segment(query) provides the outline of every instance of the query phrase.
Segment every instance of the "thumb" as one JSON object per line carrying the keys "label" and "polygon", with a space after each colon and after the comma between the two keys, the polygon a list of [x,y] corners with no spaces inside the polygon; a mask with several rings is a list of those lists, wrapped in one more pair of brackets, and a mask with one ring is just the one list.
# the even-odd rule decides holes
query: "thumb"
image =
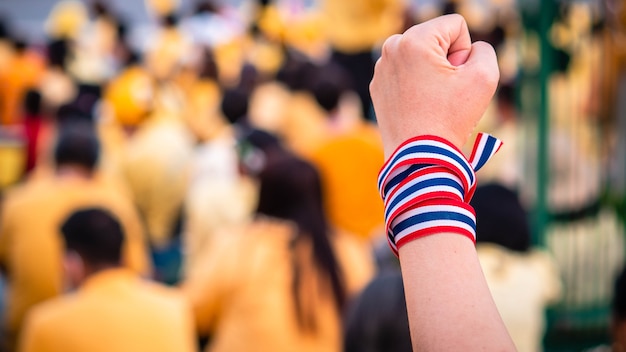
{"label": "thumb", "polygon": [[485,88],[489,88],[492,94],[495,92],[500,76],[497,58],[494,48],[486,42],[479,41],[472,44],[471,51],[467,60],[459,69],[469,76],[468,80],[479,83],[481,85]]}

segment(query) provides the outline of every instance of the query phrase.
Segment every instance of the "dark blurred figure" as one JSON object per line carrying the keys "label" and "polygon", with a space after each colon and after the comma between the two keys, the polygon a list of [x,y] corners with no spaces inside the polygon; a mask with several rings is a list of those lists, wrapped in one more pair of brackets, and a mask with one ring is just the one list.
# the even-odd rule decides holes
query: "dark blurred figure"
{"label": "dark blurred figure", "polygon": [[412,349],[403,283],[401,273],[398,267],[398,270],[385,272],[377,276],[364,290],[349,309],[347,314],[344,347],[344,352],[411,352]]}
{"label": "dark blurred figure", "polygon": [[240,88],[234,88],[224,91],[221,106],[221,110],[224,116],[230,124],[236,126],[237,129],[248,130],[250,127],[248,119],[248,112],[250,95],[247,90]]}
{"label": "dark blurred figure", "polygon": [[80,207],[97,205],[108,209],[118,216],[124,227],[126,237],[123,260],[124,265],[139,273],[148,275],[151,270],[142,230],[137,213],[129,199],[117,188],[98,174],[99,142],[90,123],[75,121],[70,125],[63,126],[59,133],[54,155],[55,167],[52,175],[32,179],[8,192],[0,217],[0,262],[7,275],[9,287],[6,293],[6,309],[3,317],[9,346],[13,345],[21,330],[24,318],[32,306],[60,294],[63,290],[61,248],[59,225],[66,215]]}
{"label": "dark blurred figure", "polygon": [[507,188],[497,184],[487,184],[478,188],[471,202],[475,210],[477,219],[477,243],[493,243],[513,251],[524,253],[530,249],[531,240],[528,219],[526,212],[519,201],[517,194],[513,191]]}
{"label": "dark blurred figure", "polygon": [[620,274],[615,282],[612,309],[612,317],[611,332],[613,340],[612,351],[615,352],[626,351],[626,267]]}
{"label": "dark blurred figure", "polygon": [[25,95],[23,111],[24,130],[26,145],[26,154],[25,173],[29,173],[35,167],[39,153],[42,130],[46,128],[42,108],[42,98],[40,93],[35,90],[29,90]]}
{"label": "dark blurred figure", "polygon": [[[359,260],[338,234],[330,230],[322,207],[321,183],[316,171],[311,165],[287,152],[262,134],[252,134],[247,143],[264,155],[257,178],[261,186],[255,221],[237,231],[232,231],[219,236],[212,251],[204,257],[204,265],[191,275],[183,287],[193,304],[198,330],[201,335],[212,335],[210,351],[253,350],[282,351],[341,351],[341,312],[348,298],[362,288],[369,277],[359,277]],[[254,146],[254,139],[261,144]]]}
{"label": "dark blurred figure", "polygon": [[146,282],[130,270],[123,268],[122,253],[125,237],[122,226],[109,211],[99,208],[85,208],[76,211],[62,223],[61,230],[65,246],[63,260],[65,272],[65,283],[76,293],[50,300],[37,306],[28,314],[18,351],[27,352],[137,351],[194,351],[193,332],[193,322],[189,307],[179,294],[153,283]]}

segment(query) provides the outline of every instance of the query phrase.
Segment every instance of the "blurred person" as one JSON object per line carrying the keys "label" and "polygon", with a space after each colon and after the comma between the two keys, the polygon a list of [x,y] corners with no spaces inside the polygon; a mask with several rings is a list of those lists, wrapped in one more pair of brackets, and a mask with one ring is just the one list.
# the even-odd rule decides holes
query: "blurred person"
{"label": "blurred person", "polygon": [[470,204],[475,208],[477,219],[477,243],[476,250],[491,293],[499,312],[518,351],[541,351],[543,338],[546,328],[545,309],[560,300],[562,291],[560,276],[556,262],[547,251],[531,247],[529,221],[516,193],[506,186],[492,183],[478,187]]}
{"label": "blurred person", "polygon": [[251,123],[258,128],[266,130],[279,135],[290,149],[303,157],[322,142],[326,137],[326,120],[324,112],[311,93],[311,83],[317,72],[317,66],[308,59],[296,53],[290,52],[287,56],[276,76],[276,81],[260,84],[252,93],[249,118]]}
{"label": "blurred person", "polygon": [[118,75],[107,84],[103,94],[103,102],[105,106],[106,114],[110,114],[104,117],[123,128],[128,134],[132,134],[135,129],[149,117],[154,107],[155,85],[154,79],[140,63],[137,57],[127,62],[125,67],[120,71]]}
{"label": "blurred person", "polygon": [[402,31],[405,4],[403,0],[346,0],[342,1],[324,0],[320,2],[325,23],[326,33],[332,49],[332,59],[346,69],[351,77],[354,89],[357,93],[361,101],[362,114],[366,117],[372,117],[369,83],[373,75],[375,59],[372,51],[382,43],[387,36]]}
{"label": "blurred person", "polygon": [[192,153],[193,137],[184,121],[182,105],[184,98],[176,86],[169,81],[157,82],[149,72],[138,62],[131,60],[121,74],[105,88],[103,116],[98,126],[105,145],[107,166],[126,182],[142,217],[152,246],[154,251],[167,250],[172,244],[172,240],[180,233],[177,229],[184,197],[188,184],[189,173],[188,169]]}
{"label": "blurred person", "polygon": [[63,289],[61,258],[62,254],[59,226],[67,214],[77,208],[90,205],[105,207],[118,216],[124,228],[126,239],[123,248],[122,264],[141,275],[148,276],[151,272],[151,263],[148,257],[141,223],[131,202],[122,193],[99,175],[97,165],[99,150],[99,144],[90,124],[74,121],[61,129],[54,152],[55,166],[54,172],[51,176],[31,180],[7,192],[0,216],[0,260],[8,281],[6,296],[7,303],[3,318],[9,345],[13,344],[22,327],[23,319],[33,305],[59,295]]}
{"label": "blurred person", "polygon": [[69,66],[70,72],[83,84],[95,85],[97,86],[102,84],[111,78],[115,74],[116,64],[114,54],[118,39],[118,33],[117,31],[120,21],[111,8],[104,1],[93,1],[89,9],[91,13],[92,18],[87,21],[84,28],[76,39],[76,45]]}
{"label": "blurred person", "polygon": [[164,14],[159,17],[159,26],[151,41],[147,43],[147,47],[144,53],[144,57],[146,67],[149,71],[157,80],[162,81],[173,78],[178,72],[183,64],[188,61],[192,51],[192,42],[179,27],[179,16],[174,12]]}
{"label": "blurred person", "polygon": [[364,240],[369,240],[381,234],[384,222],[382,205],[375,183],[380,166],[384,159],[382,144],[376,127],[362,118],[358,108],[351,111],[345,105],[352,93],[347,87],[348,76],[341,67],[330,64],[320,68],[312,85],[312,92],[317,102],[323,109],[327,117],[325,128],[327,138],[309,152],[308,157],[319,169],[324,187],[325,208],[328,212],[329,221],[336,227],[353,234]]}
{"label": "blurred person", "polygon": [[44,24],[45,30],[49,38],[54,39],[59,39],[76,40],[88,22],[88,10],[86,6],[83,2],[75,0],[63,0],[55,3],[54,7],[51,10]]}
{"label": "blurred person", "polygon": [[62,240],[64,249],[63,262],[66,284],[71,292],[61,297],[52,299],[33,308],[27,317],[19,345],[19,351],[30,352],[62,351],[66,352],[99,351],[169,351],[194,351],[193,321],[190,308],[179,293],[144,280],[122,265],[122,254],[125,238],[123,227],[109,211],[99,208],[82,208],[77,210],[61,223]]}
{"label": "blurred person", "polygon": [[178,246],[177,242],[180,231],[179,227],[185,195],[189,186],[190,168],[193,152],[193,137],[179,114],[159,109],[155,109],[146,121],[139,125],[127,139],[125,143],[120,162],[121,175],[128,185],[133,196],[133,200],[143,218],[153,252],[157,253],[161,250],[167,250],[171,245]]}
{"label": "blurred person", "polygon": [[23,99],[28,89],[35,87],[37,85],[45,66],[44,60],[36,53],[28,48],[28,44],[24,41],[15,37],[12,43],[11,54],[6,66],[0,67],[0,82],[2,82],[3,88],[0,92],[0,125],[14,125],[19,123],[20,110]]}
{"label": "blurred person", "polygon": [[344,352],[413,352],[411,342],[402,277],[399,267],[395,270],[389,270],[379,273],[364,289],[355,301],[349,308],[346,319]]}
{"label": "blurred person", "polygon": [[[552,126],[549,138],[549,177],[547,187],[547,209],[550,222],[546,228],[545,243],[547,247],[554,255],[561,273],[565,292],[561,306],[555,308],[556,312],[569,307],[594,307],[600,302],[609,302],[611,295],[612,284],[621,267],[625,257],[624,244],[624,225],[617,211],[603,203],[605,188],[600,152],[597,148],[601,144],[594,132],[593,122],[573,106],[578,99],[571,100],[571,89],[577,89],[578,84],[565,84],[565,80],[572,79],[572,74],[560,74],[553,78],[551,92],[551,103],[557,111],[551,115],[555,120],[551,121]],[[572,330],[578,329],[571,325]]]}
{"label": "blurred person", "polygon": [[320,180],[314,168],[308,163],[289,154],[268,135],[262,133],[250,137],[242,146],[245,152],[241,159],[245,169],[255,174],[260,184],[260,193],[255,219],[237,231],[229,231],[216,237],[219,241],[205,256],[202,268],[189,277],[182,287],[192,303],[199,335],[211,337],[207,351],[246,350],[297,351],[340,351],[342,347],[341,317],[345,303],[367,283],[373,271],[370,259],[363,257],[360,249],[356,250],[350,238],[330,229],[324,215]]}
{"label": "blurred person", "polygon": [[224,92],[220,107],[221,113],[203,116],[212,129],[210,134],[200,140],[194,151],[191,169],[190,183],[185,196],[184,246],[185,260],[184,270],[186,274],[196,269],[203,255],[214,242],[216,234],[226,229],[241,225],[250,219],[256,203],[257,189],[251,180],[240,172],[236,141],[241,131],[242,123],[247,117],[248,94],[240,90],[232,89]]}
{"label": "blurred person", "polygon": [[52,113],[61,106],[70,103],[76,96],[78,90],[76,81],[68,71],[68,65],[72,50],[72,45],[69,39],[65,38],[51,38],[47,44],[46,49],[47,64],[46,69],[39,82],[38,88],[42,95],[43,102],[46,109]]}
{"label": "blurred person", "polygon": [[31,89],[25,95],[23,112],[24,134],[26,142],[26,155],[25,172],[26,174],[33,170],[36,164],[40,151],[42,148],[42,140],[45,139],[46,130],[51,128],[50,124],[43,115],[42,98],[40,93],[36,90]]}

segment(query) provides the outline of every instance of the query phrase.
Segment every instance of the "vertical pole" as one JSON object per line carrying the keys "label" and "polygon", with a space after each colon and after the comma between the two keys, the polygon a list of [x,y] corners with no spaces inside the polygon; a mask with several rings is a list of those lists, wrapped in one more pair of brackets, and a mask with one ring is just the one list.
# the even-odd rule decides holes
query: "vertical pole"
{"label": "vertical pole", "polygon": [[535,208],[533,239],[533,243],[541,246],[545,245],[545,232],[548,222],[547,196],[549,177],[549,131],[550,127],[549,100],[549,79],[553,64],[553,59],[552,50],[549,39],[549,33],[553,20],[554,8],[556,4],[554,0],[541,0],[539,13],[540,19],[539,24],[540,56],[541,60],[540,65],[539,81],[540,87],[540,105],[538,113],[537,136],[537,196]]}

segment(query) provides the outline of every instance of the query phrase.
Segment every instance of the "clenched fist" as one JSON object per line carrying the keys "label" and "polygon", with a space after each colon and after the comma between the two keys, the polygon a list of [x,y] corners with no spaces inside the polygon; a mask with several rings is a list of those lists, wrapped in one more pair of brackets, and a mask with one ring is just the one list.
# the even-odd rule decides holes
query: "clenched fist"
{"label": "clenched fist", "polygon": [[464,144],[486,109],[496,89],[499,78],[499,72],[494,48],[484,42],[477,42],[472,44],[466,22],[461,15],[446,15],[412,27],[403,34],[389,37],[383,45],[381,58],[377,62],[370,88],[387,158],[404,140],[419,135],[434,135],[445,138],[460,148]]}

